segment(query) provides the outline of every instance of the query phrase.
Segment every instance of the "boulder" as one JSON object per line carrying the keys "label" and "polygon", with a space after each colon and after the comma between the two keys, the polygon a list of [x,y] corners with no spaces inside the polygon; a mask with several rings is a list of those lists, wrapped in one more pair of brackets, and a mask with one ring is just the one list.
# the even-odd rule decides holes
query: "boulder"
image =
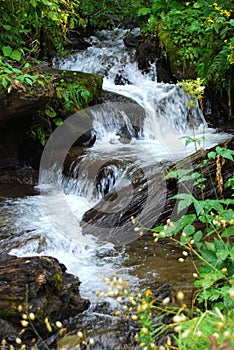
{"label": "boulder", "polygon": [[74,113],[77,110],[68,109],[63,98],[63,91],[67,90],[72,91],[72,87],[76,84],[88,90],[90,94],[83,105],[84,107],[98,103],[102,90],[102,78],[98,76],[91,74],[53,69],[47,66],[41,66],[37,68],[38,73],[46,75],[48,77],[44,82],[44,87],[37,82],[31,86],[20,84],[14,79],[8,91],[0,87],[0,149],[1,153],[0,168],[16,167],[23,164],[28,164],[38,168],[43,148],[38,139],[33,141],[30,131],[36,127],[48,134],[48,130],[52,131],[55,127],[51,119],[42,112],[49,106],[55,110],[57,118],[65,119]]}
{"label": "boulder", "polygon": [[[43,256],[18,258],[9,256],[0,260],[0,319],[4,320],[10,325],[6,330],[14,327],[16,330],[22,328],[20,321],[23,315],[19,311],[19,306],[21,305],[23,313],[35,313],[35,319],[33,323],[36,329],[40,330],[40,335],[48,333],[44,320],[47,316],[52,324],[57,321],[62,321],[83,312],[88,308],[90,304],[89,300],[84,299],[80,296],[79,289],[80,282],[78,277],[65,272],[67,268],[55,258]],[[2,336],[7,337],[7,331]]]}

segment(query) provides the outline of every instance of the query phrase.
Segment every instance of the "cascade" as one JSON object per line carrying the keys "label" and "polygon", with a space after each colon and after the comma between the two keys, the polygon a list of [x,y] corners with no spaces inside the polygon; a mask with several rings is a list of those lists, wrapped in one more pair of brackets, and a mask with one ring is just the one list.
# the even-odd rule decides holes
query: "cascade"
{"label": "cascade", "polygon": [[[219,134],[207,126],[198,107],[191,109],[187,103],[187,98],[177,84],[157,83],[157,73],[152,65],[150,74],[142,74],[132,60],[132,52],[128,53],[124,47],[123,38],[127,31],[125,30],[103,31],[87,39],[91,45],[88,49],[73,54],[68,58],[55,62],[56,68],[75,70],[91,73],[100,74],[104,77],[103,89],[128,97],[135,102],[127,104],[104,104],[91,109],[92,119],[91,128],[96,140],[93,146],[87,149],[73,163],[71,176],[62,173],[61,169],[43,169],[39,189],[41,194],[37,193],[20,198],[0,198],[3,207],[0,218],[3,222],[1,247],[18,256],[41,255],[53,255],[68,267],[68,271],[78,275],[82,282],[81,290],[86,298],[95,299],[95,290],[105,288],[102,277],[119,273],[125,275],[127,270],[119,271],[125,257],[125,250],[116,250],[112,239],[104,241],[97,247],[95,237],[83,235],[81,221],[84,214],[94,207],[109,215],[113,211],[119,211],[121,206],[131,206],[131,196],[140,197],[143,186],[148,186],[148,193],[154,190],[154,178],[163,163],[175,161],[194,151],[193,144],[186,149],[180,137],[186,135],[204,136],[205,140],[201,147],[209,147],[226,139],[228,134]],[[115,79],[120,74],[127,85],[115,85]],[[133,286],[138,283],[137,278],[126,273]],[[99,259],[103,252],[110,255],[112,259]],[[105,198],[109,193],[113,196],[109,202]],[[142,217],[149,205],[146,200]],[[121,222],[115,228],[121,228]],[[101,226],[101,230],[110,228]],[[117,202],[114,196],[119,196]],[[14,236],[8,233],[15,232]],[[133,240],[137,238],[135,233]],[[74,234],[77,239],[73,240]]]}

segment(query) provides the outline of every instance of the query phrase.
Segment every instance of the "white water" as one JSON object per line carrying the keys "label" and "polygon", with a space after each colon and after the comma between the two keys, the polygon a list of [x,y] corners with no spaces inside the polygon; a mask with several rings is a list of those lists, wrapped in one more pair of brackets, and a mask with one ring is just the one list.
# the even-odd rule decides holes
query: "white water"
{"label": "white water", "polygon": [[[133,137],[127,145],[121,142],[120,137],[116,134],[115,115],[98,113],[94,113],[94,121],[93,126],[96,131],[97,139],[95,144],[87,153],[86,157],[90,158],[90,162],[100,159],[108,161],[113,158],[119,161],[133,160],[139,166],[148,166],[163,161],[169,160],[173,161],[183,157],[194,150],[192,145],[187,150],[179,140],[179,136],[188,135],[205,136],[205,141],[202,146],[207,147],[218,143],[227,138],[228,135],[217,133],[202,123],[202,118],[198,109],[191,111],[197,129],[192,128],[188,121],[189,110],[185,96],[177,85],[158,83],[156,77],[157,73],[153,67],[150,74],[144,75],[138,70],[136,64],[131,62],[131,57],[125,49],[122,41],[125,31],[104,31],[89,39],[93,46],[82,52],[78,52],[58,66],[62,69],[68,69],[100,74],[104,76],[104,89],[130,97],[146,110],[146,116],[138,138]],[[98,249],[87,244],[85,240],[79,244],[72,241],[66,234],[66,230],[74,223],[63,217],[64,232],[55,225],[56,220],[51,220],[51,216],[46,213],[42,199],[39,195],[12,200],[3,200],[4,205],[1,215],[1,219],[7,218],[3,225],[3,231],[7,232],[11,231],[20,238],[9,240],[10,245],[15,247],[8,252],[21,256],[26,256],[36,254],[54,256],[67,266],[69,272],[78,275],[82,282],[81,289],[84,296],[95,300],[95,291],[99,289],[104,290],[103,276],[119,275],[130,280],[131,284],[136,284],[137,280],[127,274],[127,270],[122,270],[121,265],[125,257],[124,250],[118,251],[108,242]],[[94,186],[92,181],[88,182],[85,173],[77,186],[77,180],[64,181],[65,193],[62,200],[57,188],[50,192],[50,198],[56,210],[57,219],[61,218],[64,207],[64,199],[77,220],[76,231],[82,240],[82,234],[79,222],[83,214],[95,204],[101,198],[94,194]],[[117,86],[113,83],[117,73],[130,81],[131,85]],[[122,111],[123,121],[131,136],[133,132],[128,116]],[[124,179],[124,172],[118,169],[114,170],[120,185]],[[97,256],[101,251],[105,251],[106,258],[101,258]],[[60,180],[59,188],[62,189]]]}

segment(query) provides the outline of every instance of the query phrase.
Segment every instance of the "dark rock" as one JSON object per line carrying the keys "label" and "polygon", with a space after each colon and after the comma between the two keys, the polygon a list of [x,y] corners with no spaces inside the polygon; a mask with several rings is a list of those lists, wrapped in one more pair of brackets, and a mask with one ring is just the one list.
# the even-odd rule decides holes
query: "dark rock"
{"label": "dark rock", "polygon": [[0,88],[0,149],[1,155],[0,168],[12,168],[24,164],[29,164],[36,168],[39,167],[40,160],[43,148],[38,140],[33,140],[30,134],[30,130],[36,126],[46,133],[53,128],[49,119],[41,115],[49,100],[59,118],[65,119],[75,112],[66,110],[62,99],[58,99],[56,90],[61,80],[64,88],[69,88],[72,84],[76,83],[88,90],[91,93],[86,103],[90,105],[98,103],[102,88],[102,78],[94,75],[80,72],[62,71],[50,68],[47,66],[38,67],[39,72],[51,77],[45,83],[43,88],[40,84],[34,84],[33,87],[22,87],[15,86],[8,92]]}
{"label": "dark rock", "polygon": [[40,257],[17,258],[5,261],[0,261],[0,317],[9,322],[14,328],[20,328],[20,323],[21,315],[18,310],[18,306],[21,305],[24,312],[33,312],[36,317],[34,324],[37,329],[40,329],[40,335],[47,333],[44,321],[45,317],[48,317],[52,323],[58,320],[62,321],[77,314],[81,313],[89,307],[90,303],[88,300],[82,299],[79,293],[79,288],[80,282],[78,277],[64,272],[64,266],[60,265],[56,258],[42,256]]}
{"label": "dark rock", "polygon": [[136,60],[138,64],[139,69],[146,73],[150,72],[151,64],[155,64],[156,66],[157,82],[173,83],[177,81],[176,80],[171,71],[169,63],[162,53],[162,49],[160,45],[160,42],[158,38],[152,38],[154,39],[149,39],[141,44],[137,49],[136,54]]}
{"label": "dark rock", "polygon": [[[131,185],[122,188],[118,190],[118,194],[121,199],[115,204],[114,211],[112,202],[116,197],[116,193],[109,192],[105,197],[105,202],[100,201],[97,205],[84,214],[81,223],[84,234],[94,234],[101,242],[109,241],[113,243],[117,246],[122,244],[128,242],[128,236],[137,239],[137,233],[134,237],[132,225],[130,218],[132,216],[136,217],[143,227],[152,227],[165,224],[166,220],[173,214],[173,221],[177,220],[184,212],[179,215],[177,213],[176,201],[172,197],[178,193],[178,184],[175,178],[165,183],[165,171],[169,169],[164,169],[158,164],[153,173],[151,167],[151,174],[147,174],[145,169],[141,171],[139,170],[129,174],[129,181]],[[196,198],[216,198],[220,196],[226,198],[230,198],[232,191],[228,188],[223,188],[222,192],[217,191],[218,186],[216,174],[217,170],[216,160],[210,158],[203,170],[203,176],[208,179],[205,184],[205,188],[202,192],[197,188],[190,186],[190,190]],[[200,165],[207,153],[216,148],[214,147],[208,150],[201,150],[179,162],[174,167],[177,169],[187,169],[187,165],[194,171],[200,171]],[[225,159],[221,173],[224,183],[233,175],[234,165],[232,161]],[[219,145],[234,150],[234,137]],[[131,201],[126,204],[126,199],[131,197]],[[188,212],[192,212],[192,208],[188,208]],[[120,229],[124,224],[124,230]],[[189,188],[189,184],[186,184],[187,188]],[[94,233],[93,227],[96,228]]]}
{"label": "dark rock", "polygon": [[116,74],[114,81],[115,85],[122,85],[131,84],[131,83],[128,79],[124,78],[121,74]]}
{"label": "dark rock", "polygon": [[131,47],[135,48],[139,46],[140,42],[138,38],[133,35],[127,35],[123,40],[126,47]]}

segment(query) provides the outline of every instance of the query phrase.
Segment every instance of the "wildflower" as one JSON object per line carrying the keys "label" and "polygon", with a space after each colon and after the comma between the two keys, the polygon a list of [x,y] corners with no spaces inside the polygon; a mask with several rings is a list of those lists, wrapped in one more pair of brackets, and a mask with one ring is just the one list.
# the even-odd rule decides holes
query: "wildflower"
{"label": "wildflower", "polygon": [[234,289],[233,288],[229,290],[229,294],[230,298],[234,298]]}
{"label": "wildflower", "polygon": [[164,305],[164,306],[170,303],[170,298],[168,297],[164,298],[162,301],[162,305]]}
{"label": "wildflower", "polygon": [[17,344],[21,344],[22,342],[22,340],[21,339],[17,337],[15,340]]}
{"label": "wildflower", "polygon": [[21,312],[22,312],[23,307],[21,306],[23,305],[19,305],[18,307],[18,311]]}
{"label": "wildflower", "polygon": [[174,328],[175,332],[179,332],[181,330],[181,326],[179,326],[181,325],[177,326]]}
{"label": "wildflower", "polygon": [[29,315],[30,320],[34,321],[35,319],[35,314],[31,312]]}
{"label": "wildflower", "polygon": [[231,338],[230,337],[230,331],[225,331],[223,334],[223,336],[227,339]]}
{"label": "wildflower", "polygon": [[135,321],[138,319],[137,315],[131,315],[131,319]]}
{"label": "wildflower", "polygon": [[26,314],[23,314],[22,317],[25,321],[28,317]]}
{"label": "wildflower", "polygon": [[182,322],[181,321],[181,319],[180,315],[175,315],[173,318],[173,322],[176,323]]}
{"label": "wildflower", "polygon": [[196,278],[198,278],[198,274],[197,273],[193,273],[193,277]]}
{"label": "wildflower", "polygon": [[147,298],[148,297],[152,296],[152,291],[148,289],[144,292],[144,294]]}
{"label": "wildflower", "polygon": [[47,317],[46,317],[44,321],[45,321],[46,327],[49,332],[52,332],[52,328]]}
{"label": "wildflower", "polygon": [[135,224],[136,222],[134,216],[131,216],[131,220],[132,224]]}
{"label": "wildflower", "polygon": [[182,252],[184,256],[188,256],[188,252],[186,251],[184,251]]}
{"label": "wildflower", "polygon": [[139,227],[135,227],[134,230],[136,232],[140,231],[140,228]]}
{"label": "wildflower", "polygon": [[167,345],[170,346],[171,346],[171,339],[168,335],[167,340]]}
{"label": "wildflower", "polygon": [[25,320],[21,320],[21,324],[23,327],[27,327],[29,323],[29,322]]}
{"label": "wildflower", "polygon": [[197,331],[196,334],[197,337],[201,337],[202,336],[202,332],[201,331]]}
{"label": "wildflower", "polygon": [[79,338],[83,338],[83,333],[80,331],[78,331],[77,334]]}
{"label": "wildflower", "polygon": [[90,338],[89,340],[89,344],[90,346],[94,346],[95,343],[93,338]]}
{"label": "wildflower", "polygon": [[214,338],[218,339],[219,338],[219,334],[218,333],[214,333],[213,336]]}
{"label": "wildflower", "polygon": [[183,261],[184,263],[184,258],[179,258],[178,261],[182,263]]}
{"label": "wildflower", "polygon": [[190,332],[190,329],[187,329],[187,330],[183,332],[181,336],[182,338],[183,339],[187,338]]}
{"label": "wildflower", "polygon": [[185,238],[186,237],[186,233],[184,232],[183,231],[181,235],[183,235],[181,236]]}
{"label": "wildflower", "polygon": [[62,328],[62,323],[60,321],[56,321],[55,326],[56,324],[57,328]]}
{"label": "wildflower", "polygon": [[182,301],[184,298],[184,293],[181,291],[179,291],[176,296],[177,298],[177,300]]}
{"label": "wildflower", "polygon": [[148,334],[149,332],[149,330],[145,327],[144,327],[141,329],[144,334]]}
{"label": "wildflower", "polygon": [[180,318],[182,322],[186,320],[186,316],[182,313],[180,316]]}

